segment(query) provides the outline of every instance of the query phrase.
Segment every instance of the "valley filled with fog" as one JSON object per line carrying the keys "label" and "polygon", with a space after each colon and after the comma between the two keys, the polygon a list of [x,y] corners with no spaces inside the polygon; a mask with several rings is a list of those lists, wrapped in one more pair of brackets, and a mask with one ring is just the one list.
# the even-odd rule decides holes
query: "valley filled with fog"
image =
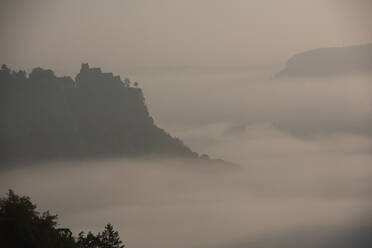
{"label": "valley filled with fog", "polygon": [[280,66],[273,68],[160,68],[124,69],[121,73],[139,81],[146,97],[146,102],[156,124],[178,137],[193,150],[232,162],[237,166],[225,167],[197,164],[190,160],[168,158],[106,159],[76,162],[57,162],[45,163],[2,171],[0,175],[0,189],[11,188],[20,193],[28,195],[38,203],[39,209],[58,213],[61,224],[70,228],[75,232],[79,230],[100,230],[107,221],[115,225],[128,247],[243,247],[252,246],[275,247],[279,243],[286,247],[305,244],[322,247],[339,242],[346,246],[361,234],[355,230],[370,230],[372,163],[372,127],[371,78],[367,76],[356,76],[317,78],[291,78],[277,79],[272,76],[279,70]]}

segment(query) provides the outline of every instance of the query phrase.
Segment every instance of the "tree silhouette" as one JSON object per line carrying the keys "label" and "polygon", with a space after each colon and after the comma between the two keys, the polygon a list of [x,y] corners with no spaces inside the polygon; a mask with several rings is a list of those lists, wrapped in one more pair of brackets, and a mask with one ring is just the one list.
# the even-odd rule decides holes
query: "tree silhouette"
{"label": "tree silhouette", "polygon": [[101,248],[102,246],[102,245],[101,241],[98,236],[95,236],[92,232],[88,232],[88,233],[85,237],[84,232],[80,232],[76,243],[76,247],[79,248]]}
{"label": "tree silhouette", "polygon": [[131,85],[131,82],[129,78],[125,78],[124,81],[124,85],[128,87],[132,86]]}
{"label": "tree silhouette", "polygon": [[119,234],[118,232],[114,230],[113,226],[111,224],[107,224],[105,227],[104,231],[100,234],[98,236],[102,243],[102,247],[109,248],[124,248],[123,242],[120,239]]}
{"label": "tree silhouette", "polygon": [[3,73],[8,73],[9,74],[10,73],[10,69],[8,68],[6,64],[3,64],[1,67],[1,71],[5,72]]}
{"label": "tree silhouette", "polygon": [[75,242],[69,230],[56,228],[57,224],[57,215],[51,215],[48,211],[40,215],[36,210],[36,206],[31,201],[29,197],[16,195],[12,190],[8,191],[7,198],[0,198],[0,233],[1,247],[18,247],[43,248],[56,247],[71,248],[75,246]]}
{"label": "tree silhouette", "polygon": [[85,236],[83,232],[79,233],[78,237],[74,238],[71,231],[67,228],[58,228],[57,215],[51,215],[48,210],[40,215],[36,210],[36,205],[32,203],[29,197],[16,195],[11,189],[5,198],[0,198],[0,247],[8,248],[15,247],[40,248],[124,248],[124,244],[120,239],[119,234],[111,224],[107,224],[103,232],[96,235],[90,232]]}

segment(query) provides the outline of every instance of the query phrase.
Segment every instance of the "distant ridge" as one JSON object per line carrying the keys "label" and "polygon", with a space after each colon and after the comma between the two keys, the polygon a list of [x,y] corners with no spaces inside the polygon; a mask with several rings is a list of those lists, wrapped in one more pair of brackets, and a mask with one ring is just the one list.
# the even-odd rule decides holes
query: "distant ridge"
{"label": "distant ridge", "polygon": [[359,75],[368,74],[372,74],[372,43],[368,44],[343,47],[322,48],[308,51],[301,53],[295,55],[289,59],[284,69],[277,74],[276,77],[312,77],[335,76],[355,74]]}
{"label": "distant ridge", "polygon": [[[103,73],[100,68],[90,68],[88,64],[82,64],[80,72],[74,80],[70,77],[56,77],[53,71],[36,68],[28,75],[23,71],[12,71],[4,64],[0,71],[0,163],[15,161],[33,161],[57,159],[67,159],[115,156],[174,156],[211,161],[207,155],[200,156],[183,144],[181,140],[173,137],[162,129],[156,126],[148,111],[142,91],[136,82],[132,85],[129,79],[122,80],[119,76],[115,76],[111,73]],[[224,163],[220,159],[214,161]]]}

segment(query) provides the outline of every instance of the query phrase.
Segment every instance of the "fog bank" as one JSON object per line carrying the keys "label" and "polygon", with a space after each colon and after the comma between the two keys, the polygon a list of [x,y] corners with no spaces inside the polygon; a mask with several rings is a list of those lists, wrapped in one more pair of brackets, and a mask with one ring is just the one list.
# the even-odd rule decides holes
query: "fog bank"
{"label": "fog bank", "polygon": [[[306,231],[313,228],[317,230],[323,229],[331,233],[340,229],[350,228],[361,223],[360,218],[368,215],[371,208],[371,185],[372,169],[369,165],[372,160],[370,156],[357,156],[347,159],[340,158],[330,163],[309,162],[307,155],[288,159],[266,160],[260,165],[253,160],[237,169],[214,168],[209,165],[205,167],[197,167],[178,160],[108,160],[73,163],[55,163],[4,171],[0,174],[0,186],[4,195],[6,188],[13,188],[17,193],[29,195],[37,203],[40,210],[49,210],[59,214],[61,225],[69,227],[75,232],[82,230],[99,231],[107,221],[118,227],[122,237],[130,247],[212,247],[223,244],[232,244],[245,240],[254,241],[270,233],[280,234],[304,229],[301,235],[308,237],[312,232]],[[344,162],[336,165],[333,162]]]}

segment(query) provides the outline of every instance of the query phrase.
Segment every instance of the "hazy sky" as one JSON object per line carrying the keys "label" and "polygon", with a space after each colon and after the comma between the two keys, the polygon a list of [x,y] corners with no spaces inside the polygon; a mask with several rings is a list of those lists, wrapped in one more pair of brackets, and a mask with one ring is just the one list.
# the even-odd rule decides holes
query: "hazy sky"
{"label": "hazy sky", "polygon": [[85,61],[118,71],[124,67],[142,66],[185,65],[235,65],[242,66],[283,63],[293,54],[301,51],[319,47],[351,45],[372,42],[372,18],[369,11],[372,7],[371,1],[365,0],[249,0],[235,0],[229,1],[215,0],[191,1],[171,0],[115,0],[111,1],[91,0],[35,0],[31,1],[21,0],[1,0],[0,19],[0,54],[1,62],[9,64],[13,67],[29,69],[36,66],[50,67],[61,73],[75,74],[81,62]]}

